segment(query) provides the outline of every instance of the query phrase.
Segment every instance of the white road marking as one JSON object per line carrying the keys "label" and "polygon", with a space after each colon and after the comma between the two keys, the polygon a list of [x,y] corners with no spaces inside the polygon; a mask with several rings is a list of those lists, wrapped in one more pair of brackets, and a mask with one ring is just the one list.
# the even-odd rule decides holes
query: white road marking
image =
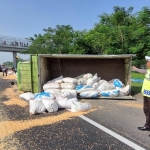
{"label": "white road marking", "polygon": [[82,115],[80,116],[79,117],[93,125],[102,130],[110,135],[114,137],[120,141],[131,147],[136,150],[147,150],[134,143],[123,137],[118,134],[103,126],[88,118]]}

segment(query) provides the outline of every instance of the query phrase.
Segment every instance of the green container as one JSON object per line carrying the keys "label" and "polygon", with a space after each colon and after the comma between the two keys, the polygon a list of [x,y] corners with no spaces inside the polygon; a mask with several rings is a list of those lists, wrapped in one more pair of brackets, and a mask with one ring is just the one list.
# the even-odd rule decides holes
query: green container
{"label": "green container", "polygon": [[25,92],[33,90],[31,88],[31,73],[30,62],[28,61],[24,61],[26,62],[18,62],[17,67],[17,79],[18,89],[21,91],[25,91]]}

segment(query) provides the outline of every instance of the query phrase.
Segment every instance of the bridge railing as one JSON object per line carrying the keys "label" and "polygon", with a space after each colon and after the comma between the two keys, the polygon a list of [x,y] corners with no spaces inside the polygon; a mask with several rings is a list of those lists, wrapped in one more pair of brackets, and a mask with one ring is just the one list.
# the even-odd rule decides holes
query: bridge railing
{"label": "bridge railing", "polygon": [[1,46],[12,47],[12,46],[15,47],[24,47],[24,48],[29,46],[33,43],[28,39],[24,38],[20,38],[14,37],[4,36],[0,35],[0,44]]}

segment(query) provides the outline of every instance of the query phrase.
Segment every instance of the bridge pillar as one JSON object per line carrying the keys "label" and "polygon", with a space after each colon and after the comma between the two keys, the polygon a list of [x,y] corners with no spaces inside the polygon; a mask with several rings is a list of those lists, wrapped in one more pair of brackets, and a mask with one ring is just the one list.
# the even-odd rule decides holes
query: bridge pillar
{"label": "bridge pillar", "polygon": [[17,57],[17,52],[13,52],[13,64],[14,68],[17,68],[17,62],[16,55]]}

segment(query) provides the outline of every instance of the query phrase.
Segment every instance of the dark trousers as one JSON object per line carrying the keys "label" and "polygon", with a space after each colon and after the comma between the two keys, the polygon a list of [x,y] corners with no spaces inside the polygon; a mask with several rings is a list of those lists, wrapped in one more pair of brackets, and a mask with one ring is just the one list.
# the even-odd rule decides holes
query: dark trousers
{"label": "dark trousers", "polygon": [[148,97],[144,96],[143,98],[144,100],[143,104],[144,102],[143,106],[143,110],[145,114],[146,118],[146,120],[145,127],[150,128],[150,97]]}
{"label": "dark trousers", "polygon": [[3,71],[3,77],[5,73],[7,77],[7,71]]}

